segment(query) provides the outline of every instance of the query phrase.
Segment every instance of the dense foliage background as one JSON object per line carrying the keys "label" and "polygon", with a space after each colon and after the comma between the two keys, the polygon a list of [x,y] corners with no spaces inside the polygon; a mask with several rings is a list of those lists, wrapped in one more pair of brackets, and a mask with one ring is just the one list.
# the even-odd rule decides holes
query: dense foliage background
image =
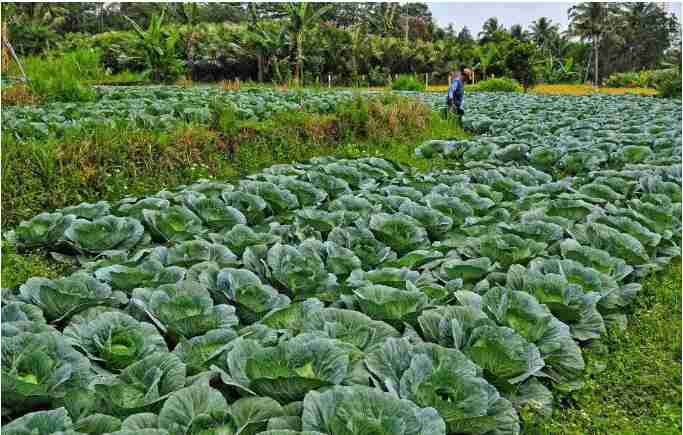
{"label": "dense foliage background", "polygon": [[[494,17],[487,20],[479,34],[474,36],[466,27],[458,32],[451,26],[440,28],[425,3],[321,3],[299,4],[271,3],[190,4],[174,3],[106,3],[9,3],[1,5],[9,41],[20,55],[41,55],[55,49],[60,52],[94,48],[102,52],[101,63],[111,74],[127,70],[147,73],[147,78],[162,81],[173,80],[183,75],[194,80],[236,79],[285,83],[300,80],[307,84],[359,85],[386,85],[400,74],[420,74],[420,82],[429,74],[429,83],[445,83],[450,72],[462,62],[475,69],[475,81],[493,76],[525,77],[548,83],[595,81],[601,83],[613,74],[680,66],[680,26],[675,15],[667,12],[654,3],[580,3],[569,10],[570,26],[566,32],[560,32],[559,26],[545,17],[537,18],[526,31],[521,24],[506,28]],[[630,80],[630,85],[655,86],[650,81]],[[526,62],[523,70],[510,59]]]}

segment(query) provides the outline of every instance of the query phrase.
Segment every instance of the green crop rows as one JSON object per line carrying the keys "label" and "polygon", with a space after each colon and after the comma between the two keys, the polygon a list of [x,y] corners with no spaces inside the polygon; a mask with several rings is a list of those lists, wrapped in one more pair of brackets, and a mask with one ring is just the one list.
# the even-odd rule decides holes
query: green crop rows
{"label": "green crop rows", "polygon": [[[580,347],[604,335],[607,327],[622,327],[642,277],[662,268],[681,253],[681,106],[665,100],[639,97],[560,97],[482,94],[468,96],[464,126],[481,134],[467,141],[430,141],[415,151],[426,158],[442,155],[453,167],[424,174],[381,158],[346,160],[326,158],[272,167],[233,184],[202,180],[148,197],[78,205],[35,216],[7,236],[20,248],[45,247],[62,260],[77,263],[79,271],[59,279],[32,278],[18,288],[4,290],[2,314],[3,415],[12,421],[2,429],[7,434],[21,434],[47,427],[66,433],[165,434],[384,434],[388,435],[519,434],[521,413],[550,414],[554,396],[580,388],[586,367]],[[422,95],[438,108],[442,96]]]}
{"label": "green crop rows", "polygon": [[319,92],[306,90],[282,92],[265,89],[255,89],[237,92],[224,92],[216,87],[197,87],[187,88],[164,86],[141,87],[100,87],[98,101],[86,103],[52,103],[39,106],[16,106],[5,108],[2,115],[3,127],[9,130],[19,138],[44,137],[51,135],[62,135],[67,130],[76,132],[103,125],[164,129],[172,127],[180,122],[193,122],[206,125],[212,120],[209,105],[213,101],[222,107],[230,102],[234,104],[238,120],[258,120],[267,119],[275,112],[300,110],[313,113],[332,113],[339,102],[350,99],[353,95],[351,91]]}

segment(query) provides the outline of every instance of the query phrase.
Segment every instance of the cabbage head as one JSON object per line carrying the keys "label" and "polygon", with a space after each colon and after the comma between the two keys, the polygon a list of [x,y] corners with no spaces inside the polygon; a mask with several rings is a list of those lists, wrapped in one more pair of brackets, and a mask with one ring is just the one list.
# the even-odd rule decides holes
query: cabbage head
{"label": "cabbage head", "polygon": [[93,363],[111,371],[121,370],[150,354],[157,352],[167,352],[168,348],[163,338],[152,324],[138,321],[126,314],[116,311],[104,312],[93,319],[86,319],[80,322],[73,322],[64,329],[64,336],[73,347],[82,351]]}
{"label": "cabbage head", "polygon": [[400,213],[393,214],[379,213],[371,217],[369,226],[376,238],[391,248],[400,255],[402,255],[414,250],[426,248],[429,244],[429,238],[426,230],[419,221],[407,215]]}
{"label": "cabbage head", "polygon": [[3,415],[21,413],[41,407],[57,405],[69,391],[85,387],[92,377],[91,368],[88,359],[71,347],[59,333],[45,326],[42,331],[33,329],[28,321],[25,328],[17,329],[23,322],[2,322],[2,379]]}
{"label": "cabbage head", "polygon": [[391,338],[367,356],[366,363],[369,369],[387,391],[396,394],[403,399],[411,400],[419,406],[435,408],[444,420],[449,433],[475,434],[498,433],[519,434],[519,419],[510,402],[500,396],[499,391],[482,377],[481,369],[458,350],[445,348],[431,343],[411,344],[408,340]]}
{"label": "cabbage head", "polygon": [[74,219],[64,233],[66,239],[78,252],[94,254],[110,250],[128,250],[132,248],[142,240],[145,233],[142,225],[138,220],[131,218],[110,216],[106,216],[90,221],[83,219]]}
{"label": "cabbage head", "polygon": [[434,408],[422,408],[408,400],[400,399],[392,394],[362,386],[338,386],[322,392],[312,391],[305,396],[302,420],[304,430],[311,430],[329,434],[362,435],[368,434],[379,435],[446,435],[446,425]]}
{"label": "cabbage head", "polygon": [[282,403],[302,400],[309,391],[340,384],[350,377],[356,350],[352,347],[340,341],[311,334],[302,334],[273,346],[264,346],[253,340],[242,340],[234,345],[227,357],[227,362],[230,376],[242,387],[257,394],[271,397]]}
{"label": "cabbage head", "polygon": [[239,324],[234,307],[227,305],[215,305],[208,290],[198,283],[191,281],[182,281],[176,284],[169,284],[154,288],[138,288],[133,291],[131,302],[163,332],[177,338],[181,337],[189,338],[201,335],[213,329],[231,328]]}
{"label": "cabbage head", "polygon": [[20,286],[20,299],[25,302],[33,304],[41,309],[46,319],[51,322],[59,322],[67,319],[81,311],[96,305],[116,305],[127,302],[122,300],[122,296],[112,292],[109,286],[95,279],[84,272],[76,272],[70,276],[53,280],[42,278],[31,278]]}

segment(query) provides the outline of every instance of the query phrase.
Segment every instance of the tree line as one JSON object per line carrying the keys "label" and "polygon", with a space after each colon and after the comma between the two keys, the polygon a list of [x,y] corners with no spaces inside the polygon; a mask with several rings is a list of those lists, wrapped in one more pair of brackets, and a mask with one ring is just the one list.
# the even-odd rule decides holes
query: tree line
{"label": "tree line", "polygon": [[[474,68],[477,79],[505,75],[528,80],[542,80],[546,82],[582,82],[590,79],[598,83],[613,73],[680,65],[680,25],[675,15],[667,12],[655,3],[590,3],[577,4],[568,10],[569,26],[565,31],[546,17],[535,19],[526,29],[520,23],[505,29],[495,16],[487,20],[476,36],[466,27],[456,31],[454,26],[441,27],[436,24],[427,5],[422,3],[8,3],[2,5],[3,18],[15,49],[22,54],[39,54],[52,49],[64,50],[91,47],[102,48],[104,64],[111,69],[151,70],[150,77],[159,81],[184,72],[198,81],[232,78],[280,82],[291,80],[309,84],[333,76],[336,82],[382,84],[397,74],[429,74],[433,81],[442,81],[461,62]],[[526,68],[510,66],[510,58],[529,63]]]}

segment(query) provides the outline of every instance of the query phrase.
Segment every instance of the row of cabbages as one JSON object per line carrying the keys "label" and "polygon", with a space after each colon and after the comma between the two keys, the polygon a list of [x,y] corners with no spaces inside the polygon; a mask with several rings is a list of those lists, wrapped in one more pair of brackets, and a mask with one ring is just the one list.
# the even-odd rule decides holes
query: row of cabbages
{"label": "row of cabbages", "polygon": [[351,99],[354,93],[348,91],[324,92],[309,91],[277,91],[266,89],[255,89],[231,92],[224,92],[218,87],[198,87],[184,88],[166,86],[162,87],[124,87],[102,88],[100,97],[96,102],[78,103],[52,103],[39,106],[23,106],[9,107],[2,111],[2,126],[20,138],[45,137],[51,135],[61,135],[68,130],[87,130],[99,126],[112,126],[122,125],[158,129],[170,128],[182,122],[192,122],[205,125],[211,122],[212,114],[207,102],[218,99],[222,105],[231,102],[235,105],[237,119],[258,120],[271,118],[274,113],[286,111],[304,111],[314,113],[329,113],[334,111],[339,103]]}
{"label": "row of cabbages", "polygon": [[[206,180],[146,198],[78,205],[42,215],[20,225],[10,237],[20,246],[42,246],[78,260],[81,270],[62,279],[33,278],[3,295],[3,413],[16,420],[4,427],[7,434],[44,426],[86,433],[289,433],[366,434],[434,434],[445,433],[502,434],[519,433],[518,409],[526,406],[547,415],[554,392],[579,388],[584,364],[579,343],[600,338],[607,323],[623,324],[625,310],[640,287],[634,279],[663,265],[680,252],[680,202],[680,179],[671,168],[635,167],[558,181],[531,166],[475,166],[456,172],[447,170],[421,175],[382,159],[337,160],[323,157],[305,164],[277,165],[234,185]],[[26,411],[54,408],[21,417]]]}
{"label": "row of cabbages", "polygon": [[[511,162],[530,165],[540,170],[560,172],[564,174],[580,174],[607,168],[620,168],[627,164],[669,165],[681,162],[681,102],[651,97],[595,95],[578,97],[570,96],[542,96],[515,94],[474,94],[467,97],[468,108],[462,123],[465,128],[482,134],[468,140],[428,142],[417,149],[418,155],[428,158],[438,155],[465,162],[486,161],[498,164]],[[426,101],[440,109],[441,99],[429,94],[418,94]]]}

